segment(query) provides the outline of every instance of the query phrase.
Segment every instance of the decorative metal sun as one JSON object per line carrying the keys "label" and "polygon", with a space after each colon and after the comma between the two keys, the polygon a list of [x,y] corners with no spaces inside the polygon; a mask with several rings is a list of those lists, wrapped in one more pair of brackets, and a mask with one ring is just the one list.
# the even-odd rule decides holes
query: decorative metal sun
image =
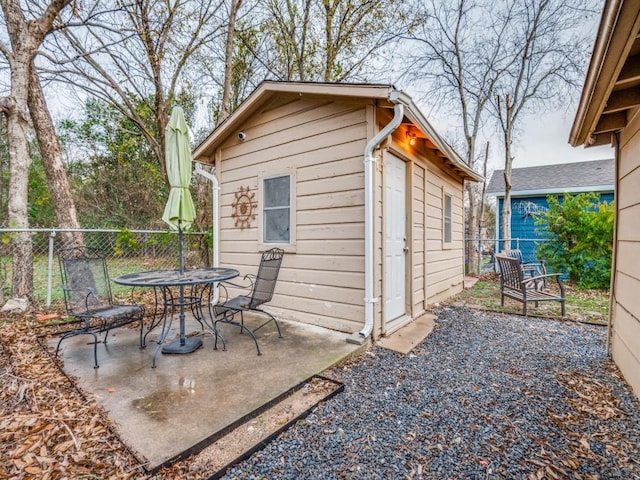
{"label": "decorative metal sun", "polygon": [[235,227],[239,226],[241,230],[251,227],[251,221],[256,219],[256,215],[255,211],[257,207],[256,201],[254,200],[255,192],[251,192],[249,186],[243,187],[241,185],[239,191],[235,192],[235,199],[232,205],[232,217],[235,221]]}

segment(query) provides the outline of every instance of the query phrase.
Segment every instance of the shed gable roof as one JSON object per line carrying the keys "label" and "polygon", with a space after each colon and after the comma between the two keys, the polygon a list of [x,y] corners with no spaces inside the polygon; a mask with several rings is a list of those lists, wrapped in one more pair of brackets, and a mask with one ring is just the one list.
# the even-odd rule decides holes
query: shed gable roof
{"label": "shed gable roof", "polygon": [[209,158],[220,144],[242,126],[247,119],[278,94],[305,96],[317,98],[325,97],[340,98],[347,100],[375,100],[379,106],[393,108],[393,98],[400,98],[405,107],[405,118],[407,123],[411,123],[416,128],[418,136],[424,139],[427,146],[435,151],[445,164],[464,179],[475,181],[482,181],[483,177],[471,169],[444,139],[433,128],[409,96],[397,90],[392,85],[374,84],[362,84],[264,81],[242,103],[228,118],[214,129],[193,151],[194,159]]}
{"label": "shed gable roof", "polygon": [[[512,170],[511,179],[512,186],[511,195],[536,194],[543,194],[559,192],[613,191],[615,178],[614,163],[613,159],[599,160],[519,168]],[[492,194],[503,197],[505,191],[504,170],[496,170],[493,174],[486,190],[487,194]]]}

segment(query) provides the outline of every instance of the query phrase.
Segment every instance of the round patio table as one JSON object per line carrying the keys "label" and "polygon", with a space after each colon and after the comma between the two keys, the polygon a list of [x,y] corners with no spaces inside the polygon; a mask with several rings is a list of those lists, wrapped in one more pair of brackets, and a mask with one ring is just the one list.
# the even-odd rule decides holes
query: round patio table
{"label": "round patio table", "polygon": [[[190,353],[198,349],[202,344],[202,340],[197,337],[185,337],[185,307],[196,308],[200,312],[200,316],[204,321],[204,316],[201,312],[202,297],[209,288],[200,289],[198,294],[185,295],[184,288],[190,286],[200,286],[211,287],[216,283],[234,278],[239,275],[239,271],[233,268],[213,267],[200,267],[182,270],[176,269],[143,271],[122,275],[112,280],[119,285],[135,287],[148,287],[161,290],[163,298],[163,309],[161,317],[150,325],[149,331],[162,321],[163,326],[153,358],[152,367],[155,367],[156,356],[161,349],[163,353],[172,354],[181,354]],[[170,331],[173,319],[173,312],[174,308],[179,308],[180,334],[179,338],[163,346],[165,340]],[[179,287],[179,295],[173,295],[171,288]],[[205,320],[205,324],[215,332],[214,328]],[[172,312],[167,323],[168,311]],[[157,310],[157,296],[156,298],[156,312]]]}

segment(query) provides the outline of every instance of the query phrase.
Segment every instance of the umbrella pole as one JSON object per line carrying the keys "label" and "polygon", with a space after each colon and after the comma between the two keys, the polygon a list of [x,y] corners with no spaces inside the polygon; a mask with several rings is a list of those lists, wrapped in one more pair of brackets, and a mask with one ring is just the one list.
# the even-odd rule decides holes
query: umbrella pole
{"label": "umbrella pole", "polygon": [[[180,329],[180,346],[184,346],[186,342],[185,324],[184,301],[184,286],[180,285],[179,289],[180,311],[179,317]],[[180,219],[178,223],[179,247],[179,266],[180,276],[184,273],[184,243],[183,233],[181,227],[181,223]]]}
{"label": "umbrella pole", "polygon": [[184,274],[184,251],[183,244],[184,246],[183,232],[181,228],[181,224],[180,220],[178,224],[179,246],[179,270],[180,274]]}
{"label": "umbrella pole", "polygon": [[[186,338],[185,325],[185,305],[184,284],[179,284],[179,306],[180,310],[179,315],[180,335],[179,339],[172,342],[164,346],[161,353],[170,354],[181,354],[190,353],[196,350],[202,346],[202,339],[195,337]],[[179,222],[178,235],[179,233],[179,271],[181,275],[184,273],[184,244],[183,233],[181,227],[181,222]]]}

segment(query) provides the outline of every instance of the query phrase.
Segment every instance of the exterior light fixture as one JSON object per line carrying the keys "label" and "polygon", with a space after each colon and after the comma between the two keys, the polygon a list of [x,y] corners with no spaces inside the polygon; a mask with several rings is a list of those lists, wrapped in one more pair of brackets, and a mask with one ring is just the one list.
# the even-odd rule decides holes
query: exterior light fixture
{"label": "exterior light fixture", "polygon": [[407,138],[410,145],[413,146],[416,144],[417,138],[415,132],[408,130],[406,133]]}

